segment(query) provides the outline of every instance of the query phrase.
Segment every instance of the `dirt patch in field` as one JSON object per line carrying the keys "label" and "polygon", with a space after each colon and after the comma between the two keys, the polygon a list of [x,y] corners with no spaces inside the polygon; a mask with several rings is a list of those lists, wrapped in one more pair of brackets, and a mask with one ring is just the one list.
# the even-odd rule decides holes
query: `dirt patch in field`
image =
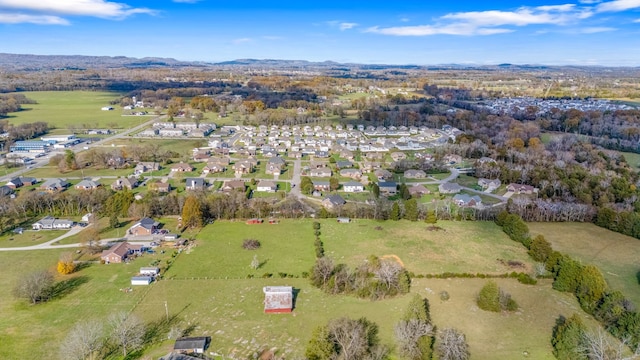
{"label": "dirt patch in field", "polygon": [[403,262],[397,255],[393,254],[387,254],[389,255],[385,255],[381,256],[381,259],[391,259],[395,260],[398,263],[403,267],[405,267],[404,263]]}

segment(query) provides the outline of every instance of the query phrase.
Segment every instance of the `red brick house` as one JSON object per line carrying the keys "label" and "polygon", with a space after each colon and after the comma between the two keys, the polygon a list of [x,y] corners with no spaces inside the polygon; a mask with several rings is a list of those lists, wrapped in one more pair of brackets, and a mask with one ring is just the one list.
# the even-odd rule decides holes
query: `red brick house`
{"label": "red brick house", "polygon": [[128,230],[128,234],[136,236],[143,236],[152,235],[159,227],[159,222],[153,220],[153,219],[145,217],[136,223]]}
{"label": "red brick house", "polygon": [[122,263],[131,253],[130,247],[129,249],[130,244],[126,242],[121,242],[114,245],[110,248],[102,252],[101,259],[106,263]]}

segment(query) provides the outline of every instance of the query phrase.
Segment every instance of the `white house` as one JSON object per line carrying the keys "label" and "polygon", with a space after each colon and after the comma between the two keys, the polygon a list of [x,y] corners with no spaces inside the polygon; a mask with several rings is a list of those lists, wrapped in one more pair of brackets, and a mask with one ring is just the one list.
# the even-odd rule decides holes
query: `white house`
{"label": "white house", "polygon": [[139,272],[141,275],[148,276],[156,276],[159,274],[160,270],[158,267],[141,267]]}
{"label": "white house", "polygon": [[74,222],[69,220],[57,219],[51,216],[47,216],[42,219],[32,224],[32,230],[52,230],[65,229],[69,229],[73,226]]}
{"label": "white house", "polygon": [[344,192],[360,192],[364,191],[364,185],[359,182],[352,181],[344,184],[343,187]]}

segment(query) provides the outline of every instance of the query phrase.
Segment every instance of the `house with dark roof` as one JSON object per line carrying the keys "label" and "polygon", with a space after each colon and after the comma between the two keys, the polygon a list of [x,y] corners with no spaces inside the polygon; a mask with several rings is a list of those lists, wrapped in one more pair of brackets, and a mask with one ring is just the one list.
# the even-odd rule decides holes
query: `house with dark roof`
{"label": "house with dark roof", "polygon": [[152,235],[159,227],[160,223],[150,218],[146,217],[141,219],[131,227],[128,229],[127,233],[131,235],[138,236],[143,236]]}
{"label": "house with dark roof", "polygon": [[397,192],[397,183],[395,182],[390,181],[388,182],[379,182],[378,185],[380,192],[380,194],[387,195],[385,196],[395,195]]}
{"label": "house with dark roof", "polygon": [[126,178],[119,178],[114,181],[111,185],[111,189],[115,191],[119,191],[125,189],[131,190],[137,187],[138,186],[138,182],[136,178],[134,177],[130,177]]}
{"label": "house with dark roof", "polygon": [[346,204],[346,201],[339,195],[334,195],[336,194],[326,197],[322,202],[322,204],[325,208],[332,209],[339,206]]}
{"label": "house with dark roof", "polygon": [[336,164],[337,169],[344,169],[351,168],[353,167],[353,163],[350,161],[337,161]]}
{"label": "house with dark roof", "polygon": [[210,337],[185,337],[176,339],[174,346],[173,351],[182,354],[191,354],[193,353],[198,354],[203,354],[208,347],[210,343],[211,339]]}
{"label": "house with dark roof", "polygon": [[321,191],[329,191],[330,189],[330,182],[328,181],[315,180],[311,182],[313,183],[314,190]]}
{"label": "house with dark roof", "polygon": [[70,184],[64,180],[57,178],[50,178],[52,179],[48,179],[40,185],[40,189],[49,192],[54,192],[61,191],[65,189],[70,186]]}
{"label": "house with dark roof", "polygon": [[364,186],[361,182],[351,181],[344,184],[343,185],[343,191],[346,192],[360,192],[364,191]]}
{"label": "house with dark roof", "polygon": [[192,191],[197,190],[203,190],[206,188],[206,184],[204,179],[202,178],[186,178],[185,181],[186,185],[185,189],[188,190]]}
{"label": "house with dark roof", "polygon": [[89,179],[85,179],[76,184],[75,187],[76,189],[83,190],[92,190],[97,188],[101,186],[100,182],[91,180]]}
{"label": "house with dark roof", "polygon": [[9,187],[10,186],[3,185],[1,186],[0,187],[0,197],[9,196],[13,194],[14,194],[15,190]]}

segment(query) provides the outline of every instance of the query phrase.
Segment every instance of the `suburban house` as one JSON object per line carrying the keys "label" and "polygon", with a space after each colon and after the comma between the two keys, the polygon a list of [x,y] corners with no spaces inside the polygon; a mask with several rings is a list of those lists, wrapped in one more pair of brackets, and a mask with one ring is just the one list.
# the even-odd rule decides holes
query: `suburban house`
{"label": "suburban house", "polygon": [[265,295],[264,306],[264,313],[291,313],[293,309],[293,288],[289,286],[269,286],[262,288]]}
{"label": "suburban house", "polygon": [[11,188],[9,186],[3,185],[1,186],[0,187],[0,197],[9,196],[13,195],[15,191]]}
{"label": "suburban house", "polygon": [[140,175],[143,173],[152,171],[156,171],[160,169],[160,167],[159,163],[155,162],[138,162],[134,170],[134,175]]}
{"label": "suburban house", "polygon": [[393,161],[398,161],[407,159],[407,155],[405,153],[401,152],[392,152],[390,155]]}
{"label": "suburban house", "polygon": [[161,181],[162,180],[156,180],[158,181],[148,183],[148,186],[150,190],[156,191],[160,193],[167,193],[171,191],[171,187],[170,183]]}
{"label": "suburban house", "polygon": [[395,195],[397,192],[397,183],[395,182],[379,182],[378,185],[381,194],[389,196],[390,195]]}
{"label": "suburban house", "polygon": [[430,194],[431,192],[424,185],[420,184],[416,184],[416,185],[408,187],[408,190],[411,196],[419,197],[426,194]]}
{"label": "suburban house", "polygon": [[42,190],[49,192],[54,192],[61,191],[65,189],[70,186],[70,184],[64,180],[57,178],[51,178],[42,183],[39,188]]}
{"label": "suburban house", "polygon": [[190,164],[181,162],[182,163],[178,163],[171,166],[171,172],[190,172],[194,170],[194,169]]}
{"label": "suburban house", "polygon": [[360,192],[364,191],[364,186],[361,182],[352,181],[345,183],[343,186],[343,191],[346,192]]}
{"label": "suburban house", "polygon": [[47,216],[32,224],[32,230],[51,230],[66,229],[70,229],[74,225],[73,221],[61,219],[57,219],[51,216]]}
{"label": "suburban house", "polygon": [[18,177],[12,179],[8,182],[5,185],[11,188],[14,189],[24,186],[29,186],[34,184],[37,183],[37,179],[30,177]]}
{"label": "suburban house", "polygon": [[76,189],[83,190],[92,190],[97,188],[101,186],[100,182],[87,179],[85,179],[76,184],[75,187]]}
{"label": "suburban house", "polygon": [[127,233],[131,235],[137,236],[141,236],[152,235],[159,227],[160,223],[150,218],[146,217],[141,219],[131,227],[128,229]]}
{"label": "suburban house", "polygon": [[210,343],[211,339],[210,337],[185,337],[181,338],[178,338],[175,342],[173,350],[174,352],[182,354],[193,354],[191,353],[199,354],[203,354],[208,347]]}
{"label": "suburban house", "polygon": [[284,168],[286,164],[284,159],[280,157],[274,156],[269,159],[266,170],[267,174],[279,175]]}
{"label": "suburban house", "polygon": [[225,181],[225,182],[221,188],[221,190],[226,192],[233,191],[245,191],[246,186],[244,181],[242,180],[228,180],[230,181]]}
{"label": "suburban house", "polygon": [[448,164],[450,165],[459,164],[462,162],[462,158],[460,155],[452,154],[448,154],[443,157],[443,161]]}
{"label": "suburban house", "polygon": [[194,191],[195,190],[203,190],[206,188],[206,184],[204,179],[202,178],[188,178],[186,179],[185,180],[186,186],[186,190]]}
{"label": "suburban house", "polygon": [[122,263],[127,257],[133,253],[130,248],[130,244],[126,242],[119,242],[112,246],[108,249],[103,251],[101,255],[101,259],[105,264],[114,263]]}
{"label": "suburban house", "polygon": [[328,209],[332,209],[339,206],[346,204],[346,201],[339,195],[330,195],[323,200],[322,203],[323,206]]}
{"label": "suburban house", "polygon": [[508,192],[512,192],[516,194],[532,194],[537,191],[536,190],[533,186],[522,184],[518,184],[512,183],[507,186],[507,190]]}
{"label": "suburban house", "polygon": [[278,186],[275,182],[271,181],[261,180],[257,185],[256,191],[263,192],[273,192],[277,191]]}
{"label": "suburban house", "polygon": [[138,182],[136,178],[134,177],[130,177],[126,178],[119,178],[114,181],[111,185],[111,189],[115,191],[119,191],[125,189],[131,190],[137,187],[138,186]]}
{"label": "suburban house", "polygon": [[404,173],[404,177],[408,179],[422,179],[426,177],[426,173],[422,170],[421,170],[409,169],[411,170],[406,170]]}
{"label": "suburban house", "polygon": [[348,168],[340,170],[340,176],[344,177],[348,177],[352,179],[360,179],[362,176],[362,172],[358,169],[351,168]]}
{"label": "suburban house", "polygon": [[337,161],[336,164],[337,169],[344,169],[351,168],[353,167],[353,163],[350,161]]}
{"label": "suburban house", "polygon": [[477,184],[482,188],[487,190],[492,191],[496,189],[501,185],[501,181],[498,179],[493,180],[484,178],[479,178]]}
{"label": "suburban house", "polygon": [[332,170],[329,168],[314,168],[310,170],[309,175],[309,176],[314,177],[331,177],[332,175]]}
{"label": "suburban house", "polygon": [[379,181],[384,181],[393,178],[393,174],[389,171],[384,169],[379,169],[374,171],[374,174]]}
{"label": "suburban house", "polygon": [[321,191],[329,191],[330,189],[330,182],[328,181],[324,181],[314,180],[316,181],[312,181],[314,189],[314,190]]}
{"label": "suburban house", "polygon": [[225,172],[230,162],[230,159],[225,157],[226,158],[211,158],[207,161],[207,165],[203,168],[203,174]]}
{"label": "suburban house", "polygon": [[454,202],[459,206],[476,206],[480,205],[482,201],[481,198],[477,195],[472,196],[465,194],[456,194],[453,198]]}
{"label": "suburban house", "polygon": [[439,192],[442,194],[452,194],[459,193],[462,189],[460,185],[456,183],[451,183],[447,182],[439,185]]}
{"label": "suburban house", "polygon": [[253,171],[255,166],[257,165],[257,161],[248,159],[244,159],[238,161],[233,164],[232,168],[236,174],[245,174],[252,173]]}

